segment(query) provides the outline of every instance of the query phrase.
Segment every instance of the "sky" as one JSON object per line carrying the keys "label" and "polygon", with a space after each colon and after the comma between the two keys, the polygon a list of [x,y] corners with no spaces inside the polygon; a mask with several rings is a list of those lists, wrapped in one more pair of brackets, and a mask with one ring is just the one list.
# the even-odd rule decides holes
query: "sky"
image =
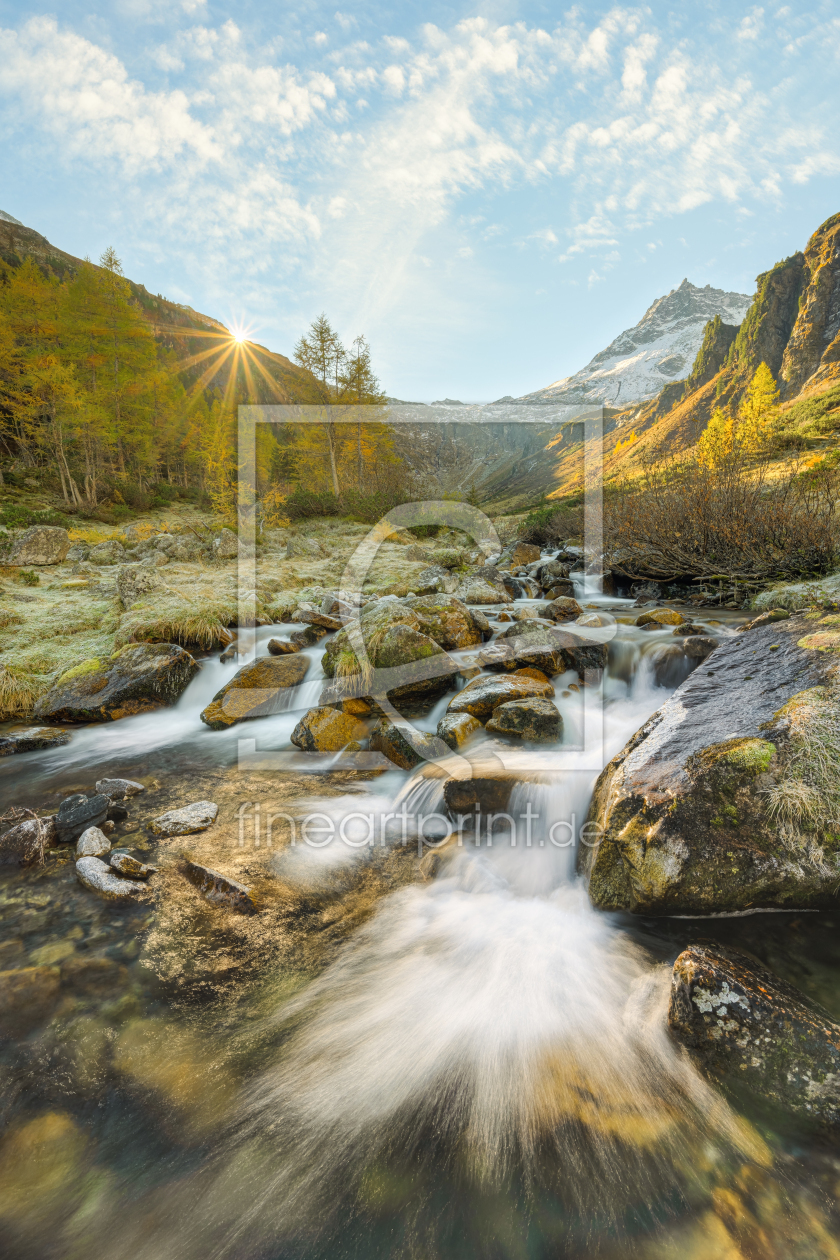
{"label": "sky", "polygon": [[240,328],[273,350],[288,354],[309,322],[324,310],[347,342],[363,332],[386,391],[405,400],[487,400],[537,389],[578,369],[681,280],[752,294],[756,274],[804,246],[811,232],[840,206],[840,2],[759,6],[694,0],[689,4],[555,6],[541,3],[351,3],[184,0],[71,0],[48,10],[36,1],[0,0],[0,207],[70,253],[95,259],[112,244],[132,280]]}

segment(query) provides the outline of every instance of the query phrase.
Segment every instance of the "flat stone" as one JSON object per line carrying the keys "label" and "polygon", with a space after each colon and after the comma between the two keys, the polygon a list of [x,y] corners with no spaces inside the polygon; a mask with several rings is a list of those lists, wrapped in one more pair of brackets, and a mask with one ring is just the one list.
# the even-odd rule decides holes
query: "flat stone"
{"label": "flat stone", "polygon": [[75,867],[78,880],[84,887],[110,900],[122,900],[135,896],[147,887],[142,883],[122,878],[112,872],[109,866],[97,857],[91,856],[83,856],[77,861]]}
{"label": "flat stone", "polygon": [[309,658],[295,655],[263,658],[243,667],[216,694],[211,702],[201,713],[201,720],[213,730],[225,729],[241,721],[250,720],[280,712],[288,707],[288,690],[302,683],[310,666]]}
{"label": "flat stone", "polygon": [[0,756],[43,750],[52,747],[65,745],[70,742],[71,736],[69,732],[50,728],[37,728],[32,730],[6,737],[0,737]]}
{"label": "flat stone", "polygon": [[668,1021],[672,1033],[688,1048],[710,1075],[731,1077],[737,1083],[799,1115],[834,1126],[840,1124],[840,1027],[822,1010],[808,1002],[804,995],[765,969],[758,961],[734,949],[691,945],[674,963]]}
{"label": "flat stone", "polygon": [[508,701],[495,708],[486,728],[488,732],[515,737],[530,741],[555,742],[563,736],[563,721],[560,712],[551,700],[542,698]]}
{"label": "flat stone", "polygon": [[109,796],[111,800],[120,800],[137,795],[145,791],[144,785],[138,782],[120,778],[98,780],[95,787],[97,793],[102,793]]}
{"label": "flat stone", "polygon": [[258,907],[252,895],[250,888],[219,872],[185,857],[182,869],[187,879],[197,887],[209,901],[226,905],[242,913],[252,914],[257,912]]}
{"label": "flat stone", "polygon": [[111,843],[107,836],[97,827],[93,826],[86,829],[79,838],[76,844],[76,858],[87,857],[101,857],[111,852]]}
{"label": "flat stone", "polygon": [[110,865],[120,876],[136,879],[147,879],[153,874],[157,873],[157,867],[143,863],[134,857],[124,852],[118,852],[110,854]]}
{"label": "flat stone", "polygon": [[199,801],[178,809],[169,810],[153,820],[149,825],[151,831],[155,834],[165,836],[176,836],[192,834],[206,830],[215,820],[218,813],[218,805],[209,801]]}
{"label": "flat stone", "polygon": [[104,794],[98,793],[89,797],[82,794],[75,794],[63,800],[55,817],[56,837],[58,843],[73,843],[89,828],[96,827],[106,821],[111,803],[110,798]]}

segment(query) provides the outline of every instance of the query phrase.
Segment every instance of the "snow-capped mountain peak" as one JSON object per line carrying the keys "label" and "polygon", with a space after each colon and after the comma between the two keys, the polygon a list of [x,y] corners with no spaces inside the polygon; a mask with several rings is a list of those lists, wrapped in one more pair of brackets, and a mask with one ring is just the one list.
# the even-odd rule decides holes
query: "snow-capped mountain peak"
{"label": "snow-capped mountain peak", "polygon": [[599,404],[622,406],[652,398],[670,381],[682,379],[688,375],[701,344],[706,323],[718,313],[726,324],[740,324],[751,302],[748,295],[692,285],[686,277],[676,289],[654,301],[636,325],[620,334],[583,369],[544,388],[524,396],[524,400]]}

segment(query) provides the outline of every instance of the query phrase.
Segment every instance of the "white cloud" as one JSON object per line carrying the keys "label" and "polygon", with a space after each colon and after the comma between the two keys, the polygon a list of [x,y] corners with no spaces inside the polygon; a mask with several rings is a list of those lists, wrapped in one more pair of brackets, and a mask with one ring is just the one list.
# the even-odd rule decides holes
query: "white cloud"
{"label": "white cloud", "polygon": [[764,12],[763,8],[758,7],[754,7],[749,14],[742,19],[737,34],[739,39],[744,40],[757,40],[763,27]]}

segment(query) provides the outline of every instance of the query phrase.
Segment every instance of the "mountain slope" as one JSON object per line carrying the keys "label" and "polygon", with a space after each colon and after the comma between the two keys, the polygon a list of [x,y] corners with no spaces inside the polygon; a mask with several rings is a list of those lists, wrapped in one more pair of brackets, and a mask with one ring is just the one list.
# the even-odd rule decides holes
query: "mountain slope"
{"label": "mountain slope", "polygon": [[717,316],[730,324],[740,324],[750,304],[748,295],[693,285],[685,278],[678,288],[654,302],[635,326],[623,332],[582,370],[547,387],[524,396],[528,402],[601,403],[614,407],[647,400],[659,394],[665,384],[685,377],[701,347],[706,324]]}
{"label": "mountain slope", "polygon": [[[235,387],[238,400],[261,404],[306,402],[312,398],[313,377],[284,356],[248,341],[250,369],[243,354],[235,355],[233,336],[223,323],[192,308],[149,293],[143,285],[129,281],[133,298],[152,328],[156,340],[175,354],[185,386],[199,385],[205,389],[219,388],[223,393]],[[81,260],[51,244],[46,238],[4,212],[0,212],[0,261],[17,268],[28,256],[46,273],[61,279],[72,277],[83,264]],[[232,367],[236,367],[236,380],[231,383]]]}

